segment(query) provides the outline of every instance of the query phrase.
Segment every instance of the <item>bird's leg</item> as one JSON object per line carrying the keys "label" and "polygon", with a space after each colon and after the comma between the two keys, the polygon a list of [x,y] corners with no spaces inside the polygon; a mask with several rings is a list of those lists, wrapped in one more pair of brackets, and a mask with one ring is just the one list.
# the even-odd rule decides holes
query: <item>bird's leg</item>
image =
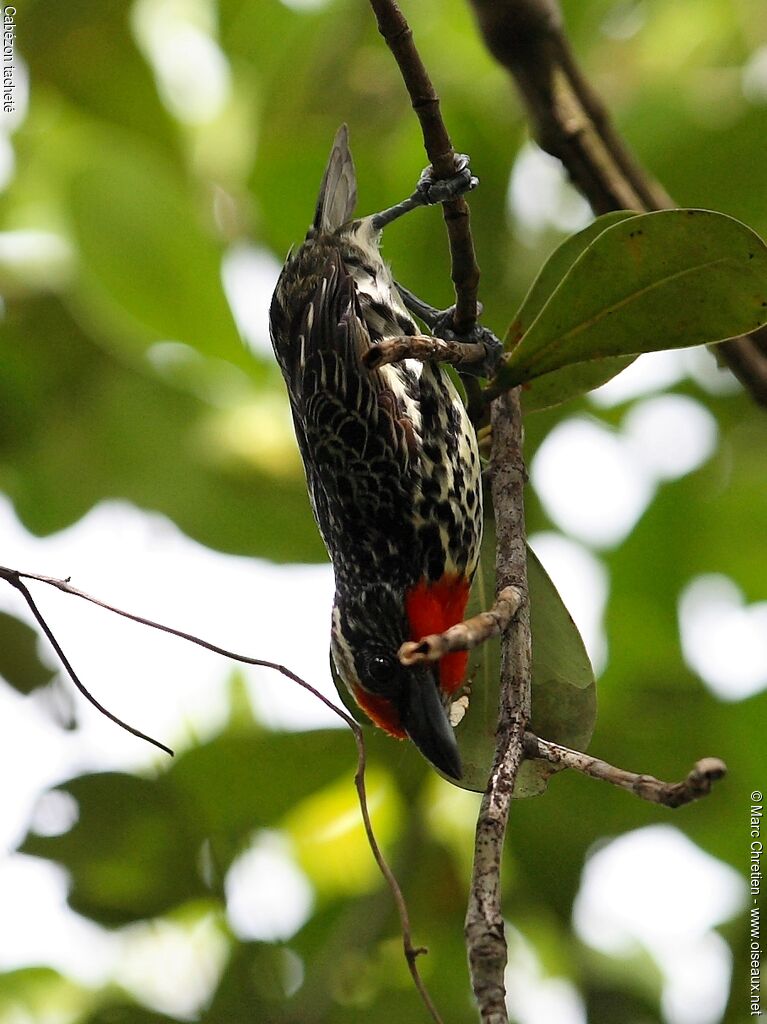
{"label": "bird's leg", "polygon": [[427,167],[421,174],[416,189],[411,196],[392,207],[373,215],[371,219],[375,230],[380,230],[410,211],[423,206],[446,202],[475,188],[480,181],[471,173],[468,156],[464,154],[456,154],[455,161],[456,172],[451,178],[434,180],[432,166]]}
{"label": "bird's leg", "polygon": [[[475,363],[462,364],[460,373],[476,377],[491,377],[496,368],[503,351],[502,342],[488,329],[476,323],[469,332],[458,334],[453,327],[454,306],[444,310],[439,310],[421,300],[407,289],[397,285],[407,309],[427,325],[433,335],[446,341],[481,344],[485,352],[485,358]],[[375,230],[380,230],[408,212],[419,207],[446,202],[474,189],[479,183],[478,179],[472,174],[468,156],[464,154],[455,154],[455,173],[451,178],[434,180],[432,166],[427,167],[421,174],[416,189],[412,195],[400,203],[371,217],[372,224]]]}
{"label": "bird's leg", "polygon": [[[485,358],[475,363],[463,363],[458,371],[463,375],[475,377],[491,377],[496,370],[503,351],[503,345],[499,338],[489,329],[476,322],[470,331],[463,334],[456,333],[453,327],[454,306],[440,310],[423,301],[402,285],[394,282],[407,310],[427,325],[433,336],[449,341],[455,341],[465,343],[480,343],[485,351]],[[482,313],[482,305],[478,302],[478,314]]]}

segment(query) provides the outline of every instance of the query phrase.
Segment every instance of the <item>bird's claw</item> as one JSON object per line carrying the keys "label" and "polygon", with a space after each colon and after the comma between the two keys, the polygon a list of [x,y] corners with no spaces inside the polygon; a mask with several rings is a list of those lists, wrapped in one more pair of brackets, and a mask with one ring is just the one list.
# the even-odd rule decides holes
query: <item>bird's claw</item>
{"label": "bird's claw", "polygon": [[440,314],[431,326],[431,331],[433,335],[447,341],[455,341],[463,343],[479,343],[484,347],[485,357],[481,361],[462,364],[460,368],[460,373],[468,376],[487,378],[492,377],[496,370],[503,353],[503,342],[489,329],[476,322],[469,332],[458,334],[454,329],[453,318],[455,307],[452,306]]}
{"label": "bird's claw", "polygon": [[428,166],[421,174],[417,186],[417,193],[422,197],[425,204],[430,205],[446,202],[474,189],[479,183],[479,179],[472,174],[469,162],[469,157],[465,154],[455,154],[455,173],[451,178],[435,180],[432,165]]}

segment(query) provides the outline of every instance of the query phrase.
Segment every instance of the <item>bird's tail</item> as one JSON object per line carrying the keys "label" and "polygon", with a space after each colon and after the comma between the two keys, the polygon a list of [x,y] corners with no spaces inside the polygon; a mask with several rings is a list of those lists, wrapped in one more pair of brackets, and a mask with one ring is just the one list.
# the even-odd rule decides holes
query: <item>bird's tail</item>
{"label": "bird's tail", "polygon": [[318,234],[332,233],[352,218],[357,200],[356,174],[348,142],[348,128],[344,123],[337,131],[321,184],[313,225],[314,232]]}

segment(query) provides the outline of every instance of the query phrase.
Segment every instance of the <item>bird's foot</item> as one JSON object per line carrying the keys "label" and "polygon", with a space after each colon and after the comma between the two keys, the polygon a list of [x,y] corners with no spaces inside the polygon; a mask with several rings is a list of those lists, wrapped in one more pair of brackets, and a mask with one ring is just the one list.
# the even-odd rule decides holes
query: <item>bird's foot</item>
{"label": "bird's foot", "polygon": [[421,173],[415,194],[420,195],[425,205],[432,205],[449,201],[474,189],[479,183],[479,179],[472,174],[469,162],[469,157],[465,154],[455,154],[455,173],[452,177],[444,179],[434,179],[433,166],[429,166]]}
{"label": "bird's foot", "polygon": [[491,378],[495,372],[503,353],[503,343],[491,330],[476,322],[469,331],[460,334],[455,331],[453,317],[455,307],[442,311],[430,326],[433,335],[447,341],[453,341],[469,344],[480,344],[485,352],[484,358],[476,362],[462,364],[460,368],[461,374],[473,377]]}

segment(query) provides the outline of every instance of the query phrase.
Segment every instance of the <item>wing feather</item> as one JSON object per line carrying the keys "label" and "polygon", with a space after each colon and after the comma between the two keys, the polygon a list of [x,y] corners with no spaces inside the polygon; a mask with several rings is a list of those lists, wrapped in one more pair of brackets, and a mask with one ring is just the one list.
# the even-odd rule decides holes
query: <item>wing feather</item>
{"label": "wing feather", "polygon": [[412,509],[413,471],[409,441],[412,430],[382,374],[365,368],[361,359],[372,343],[361,311],[355,284],[337,252],[329,257],[313,297],[304,313],[299,330],[300,344],[292,350],[299,355],[288,379],[295,426],[306,471],[311,499],[319,525],[334,524],[323,535],[338,573],[366,575],[371,550],[395,568],[401,561],[402,545],[415,543],[415,530],[406,510]]}

